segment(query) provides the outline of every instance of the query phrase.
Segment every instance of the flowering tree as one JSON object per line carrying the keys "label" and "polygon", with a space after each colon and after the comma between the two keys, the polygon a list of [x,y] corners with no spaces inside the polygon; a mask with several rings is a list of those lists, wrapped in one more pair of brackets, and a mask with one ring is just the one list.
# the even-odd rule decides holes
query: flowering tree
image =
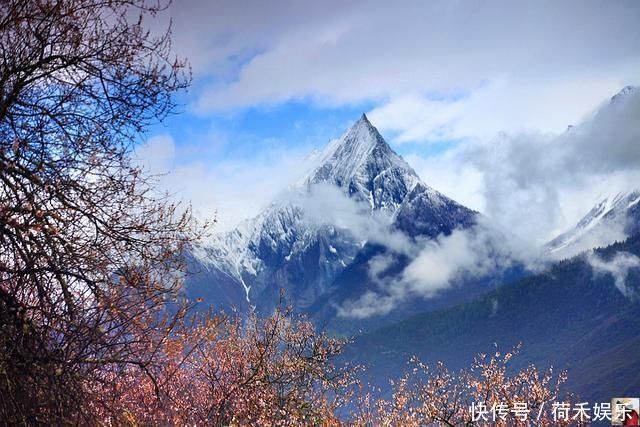
{"label": "flowering tree", "polygon": [[274,316],[264,319],[252,318],[245,324],[238,319],[208,316],[194,325],[184,325],[184,332],[166,339],[153,374],[130,366],[118,371],[106,371],[104,381],[99,387],[87,391],[93,396],[96,418],[109,425],[278,425],[436,426],[517,425],[560,426],[587,424],[569,415],[565,418],[553,413],[554,404],[560,404],[560,386],[565,380],[564,372],[554,377],[552,370],[540,372],[533,365],[509,374],[507,366],[517,349],[502,355],[497,351],[493,356],[479,355],[470,368],[453,373],[440,362],[434,370],[414,359],[412,371],[393,384],[393,393],[390,399],[375,399],[369,394],[363,394],[354,369],[347,367],[337,368],[332,361],[346,343],[317,332],[307,320],[293,315],[290,310],[278,310]]}
{"label": "flowering tree", "polygon": [[87,391],[93,395],[96,416],[109,424],[150,425],[330,425],[340,424],[335,411],[348,403],[355,388],[354,371],[346,367],[338,368],[331,362],[345,343],[316,332],[310,322],[293,314],[290,309],[280,309],[272,316],[262,320],[252,315],[248,321],[208,315],[194,324],[184,325],[183,331],[166,339],[152,374],[132,366],[116,371],[105,371],[105,380],[98,388]]}
{"label": "flowering tree", "polygon": [[520,347],[504,354],[497,352],[492,357],[482,354],[475,358],[471,367],[455,373],[448,370],[443,363],[438,363],[433,370],[416,359],[412,360],[413,370],[393,385],[392,398],[372,401],[370,396],[361,397],[360,410],[356,417],[357,423],[362,425],[403,426],[419,426],[432,425],[455,426],[495,425],[502,426],[525,425],[556,426],[581,424],[578,420],[553,416],[553,403],[559,403],[561,385],[566,379],[565,372],[554,377],[552,368],[542,373],[532,365],[509,375],[508,364]]}
{"label": "flowering tree", "polygon": [[141,130],[173,111],[172,94],[189,83],[184,63],[171,59],[168,33],[157,37],[145,30],[145,18],[154,15],[164,6],[149,0],[9,0],[0,2],[0,397],[0,419],[9,424],[43,424],[78,423],[86,416],[84,384],[100,377],[102,368],[129,363],[146,369],[154,358],[153,343],[175,323],[157,314],[180,285],[181,252],[197,235],[187,209],[180,209],[155,192],[150,182],[130,160],[131,150]]}

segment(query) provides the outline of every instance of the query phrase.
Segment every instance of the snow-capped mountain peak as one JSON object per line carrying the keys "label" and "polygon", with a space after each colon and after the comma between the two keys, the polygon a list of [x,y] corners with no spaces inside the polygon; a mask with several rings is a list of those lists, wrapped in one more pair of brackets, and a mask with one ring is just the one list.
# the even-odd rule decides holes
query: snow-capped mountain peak
{"label": "snow-capped mountain peak", "polygon": [[331,142],[325,150],[317,156],[316,162],[302,180],[302,184],[306,186],[322,183],[329,183],[342,189],[348,196],[368,202],[372,209],[379,209],[391,213],[397,208],[408,191],[412,189],[419,180],[415,172],[387,143],[364,113],[359,120],[338,139]]}
{"label": "snow-capped mountain peak", "polygon": [[[216,287],[215,294],[224,294],[231,285],[242,297],[229,298],[227,304],[252,305],[267,312],[277,303],[281,287],[286,290],[298,309],[308,308],[334,292],[337,278],[356,258],[369,238],[359,222],[389,228],[388,232],[401,232],[410,237],[433,237],[473,225],[476,213],[460,205],[421,182],[414,170],[391,148],[364,114],[340,138],[331,142],[325,150],[309,159],[312,165],[300,181],[257,216],[244,222],[231,232],[216,236],[210,243],[193,252],[194,257],[207,273],[206,279]],[[317,209],[325,209],[319,217]],[[340,192],[348,199],[343,201]]]}

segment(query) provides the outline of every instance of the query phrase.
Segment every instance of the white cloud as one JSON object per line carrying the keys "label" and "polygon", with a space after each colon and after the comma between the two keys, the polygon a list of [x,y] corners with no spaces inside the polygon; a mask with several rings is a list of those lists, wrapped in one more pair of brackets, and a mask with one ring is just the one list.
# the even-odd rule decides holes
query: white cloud
{"label": "white cloud", "polygon": [[578,123],[594,110],[602,101],[621,88],[623,82],[613,79],[595,78],[564,81],[502,79],[498,78],[460,98],[431,100],[427,97],[414,94],[394,98],[369,113],[369,117],[381,129],[400,133],[393,141],[400,143],[414,141],[438,141],[460,139],[488,139],[500,132],[513,133],[531,131],[560,133],[570,124]]}
{"label": "white cloud", "polygon": [[632,254],[621,251],[616,253],[614,257],[609,261],[604,260],[593,253],[588,254],[587,260],[596,274],[603,274],[610,273],[613,277],[616,288],[626,297],[630,299],[635,299],[638,297],[637,290],[627,284],[627,278],[630,269],[640,268],[640,258]]}
{"label": "white cloud", "polygon": [[480,212],[486,212],[486,199],[483,193],[483,173],[474,165],[464,161],[458,151],[450,150],[440,154],[426,157],[414,153],[402,157],[411,165],[422,180],[440,192],[454,199],[465,206]]}
{"label": "white cloud", "polygon": [[540,270],[548,261],[537,250],[506,233],[501,232],[480,217],[478,226],[463,230],[456,230],[447,236],[442,235],[433,241],[415,242],[411,251],[410,262],[399,275],[385,276],[385,272],[395,260],[393,253],[376,256],[369,262],[369,276],[378,289],[369,291],[337,308],[338,316],[350,318],[366,318],[372,316],[387,314],[401,304],[413,298],[432,298],[469,278],[479,279],[502,271],[516,263],[520,264],[533,271]]}
{"label": "white cloud", "polygon": [[[567,259],[597,247],[602,247],[607,246],[616,242],[624,241],[628,237],[625,231],[625,221],[621,221],[603,224],[600,224],[590,229],[585,233],[567,245],[556,250],[550,254],[557,259]],[[626,218],[619,218],[622,220],[626,220]]]}
{"label": "white cloud", "polygon": [[375,101],[385,126],[402,131],[400,140],[448,135],[464,135],[518,129],[557,130],[577,120],[605,94],[627,83],[638,82],[640,33],[636,28],[640,17],[640,5],[632,0],[612,2],[571,0],[562,2],[549,0],[536,2],[497,0],[478,2],[441,0],[427,2],[411,0],[400,5],[382,1],[366,2],[302,2],[272,1],[267,4],[255,1],[211,2],[200,0],[184,0],[173,4],[170,11],[174,21],[175,50],[192,58],[198,90],[192,107],[201,113],[275,104],[291,100],[308,99],[322,105],[341,105],[364,101]]}
{"label": "white cloud", "polygon": [[164,134],[159,134],[148,139],[145,144],[137,147],[134,154],[135,160],[139,162],[143,168],[154,173],[165,173],[173,167],[173,163],[176,155],[176,148],[174,140],[170,135]]}
{"label": "white cloud", "polygon": [[382,244],[394,252],[412,256],[416,250],[415,244],[404,234],[390,227],[391,218],[380,211],[372,211],[367,203],[357,201],[349,197],[335,185],[321,183],[304,190],[299,189],[281,194],[279,200],[299,206],[304,212],[305,220],[314,224],[329,225],[349,231],[356,241]]}
{"label": "white cloud", "polygon": [[361,319],[367,318],[378,315],[383,315],[387,314],[397,307],[399,300],[392,295],[382,295],[376,292],[368,291],[355,301],[345,303],[343,306],[337,307],[338,316],[343,317]]}
{"label": "white cloud", "polygon": [[449,286],[451,280],[463,272],[470,272],[475,276],[479,277],[487,273],[491,268],[489,257],[485,256],[485,251],[480,252],[475,240],[468,232],[456,230],[447,238],[441,238],[436,242],[429,242],[421,252],[405,269],[403,273],[403,280],[407,285],[410,291],[421,296],[430,297]]}
{"label": "white cloud", "polygon": [[578,123],[569,131],[557,134],[533,132],[503,133],[492,139],[467,141],[443,153],[425,157],[415,155],[406,157],[426,182],[457,200],[484,213],[498,225],[535,244],[543,244],[571,227],[597,203],[606,196],[637,188],[640,176],[640,91],[611,103],[608,96],[603,100],[604,106],[595,113],[585,114],[585,120]]}
{"label": "white cloud", "polygon": [[210,139],[199,143],[195,146],[185,142],[177,146],[170,135],[158,135],[149,139],[147,143],[137,148],[135,155],[150,174],[157,175],[160,190],[169,192],[177,199],[191,203],[197,216],[204,219],[217,218],[216,231],[230,230],[242,220],[256,215],[285,188],[294,182],[298,175],[304,170],[308,153],[306,148],[292,149],[277,148],[263,149],[251,158],[241,158],[237,159],[210,155],[198,158],[197,153],[206,152]]}

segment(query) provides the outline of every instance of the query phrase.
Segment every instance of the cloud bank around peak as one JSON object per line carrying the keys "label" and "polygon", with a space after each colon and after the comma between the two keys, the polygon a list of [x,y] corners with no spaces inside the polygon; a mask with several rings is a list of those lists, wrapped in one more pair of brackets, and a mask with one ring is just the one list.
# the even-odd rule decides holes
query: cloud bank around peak
{"label": "cloud bank around peak", "polygon": [[496,78],[458,98],[431,99],[427,96],[412,94],[395,97],[371,111],[369,115],[380,129],[396,133],[395,143],[417,142],[435,142],[466,139],[479,140],[491,139],[501,132],[510,134],[526,132],[561,133],[569,126],[583,120],[606,99],[621,88],[621,81],[598,78],[578,79],[567,81],[525,81],[518,79]]}
{"label": "cloud bank around peak", "polygon": [[407,159],[424,181],[460,202],[483,213],[501,227],[534,244],[542,245],[574,225],[598,202],[617,193],[637,189],[640,179],[640,89],[631,90],[611,102],[611,93],[600,101],[600,107],[574,126],[557,134],[528,131],[524,132],[502,133],[491,139],[463,143],[443,153],[430,156],[410,155]]}
{"label": "cloud bank around peak", "polygon": [[398,275],[385,275],[386,271],[398,263],[393,250],[376,256],[369,261],[368,269],[369,277],[375,287],[336,308],[338,315],[347,318],[365,318],[387,314],[399,306],[416,298],[429,299],[453,288],[463,285],[469,278],[480,279],[501,274],[513,265],[521,265],[533,271],[538,270],[546,264],[547,260],[540,252],[510,235],[502,232],[486,222],[483,218],[479,218],[479,223],[470,229],[454,230],[449,236],[442,235],[433,240],[415,242],[409,262]]}

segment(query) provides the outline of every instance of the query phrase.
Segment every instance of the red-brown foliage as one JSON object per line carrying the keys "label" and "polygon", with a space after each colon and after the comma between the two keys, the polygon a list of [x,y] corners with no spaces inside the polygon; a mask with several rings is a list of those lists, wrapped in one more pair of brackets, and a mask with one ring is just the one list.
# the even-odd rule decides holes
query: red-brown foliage
{"label": "red-brown foliage", "polygon": [[131,149],[141,129],[171,112],[174,106],[171,96],[189,82],[182,63],[171,59],[168,33],[157,38],[146,32],[143,17],[152,17],[162,6],[146,0],[9,0],[0,2],[0,397],[0,418],[8,424],[45,424],[76,423],[92,415],[86,412],[83,385],[108,366],[123,364],[149,365],[153,353],[139,352],[140,347],[155,345],[150,340],[167,326],[158,314],[179,288],[182,250],[197,237],[188,210],[180,209],[155,192],[151,183],[130,160]]}
{"label": "red-brown foliage", "polygon": [[165,339],[152,367],[142,370],[135,366],[128,366],[116,371],[104,371],[104,381],[88,391],[93,397],[96,417],[102,422],[113,425],[322,425],[339,424],[335,411],[346,406],[355,388],[354,371],[347,368],[336,368],[332,360],[340,351],[344,343],[316,332],[310,322],[293,314],[290,309],[280,309],[273,316],[263,319],[253,316],[243,321],[239,318],[206,317],[195,324],[185,325],[180,332]]}
{"label": "red-brown foliage", "polygon": [[[554,420],[552,410],[552,404],[561,402],[560,385],[566,381],[565,373],[554,376],[552,369],[540,371],[532,365],[509,374],[509,362],[519,352],[518,348],[503,354],[498,351],[490,357],[483,354],[477,356],[471,366],[458,372],[452,372],[442,363],[438,363],[433,369],[414,359],[411,363],[414,368],[393,385],[392,398],[373,401],[367,395],[363,400],[366,404],[357,419],[358,424],[390,426],[423,426],[427,425],[458,426],[492,425],[503,426],[527,425],[548,426],[577,425],[575,420]],[[489,411],[492,407],[505,407],[503,415],[486,414],[485,418],[480,418],[470,410],[472,404],[484,404]],[[519,407],[528,409],[526,420],[513,409]]]}

